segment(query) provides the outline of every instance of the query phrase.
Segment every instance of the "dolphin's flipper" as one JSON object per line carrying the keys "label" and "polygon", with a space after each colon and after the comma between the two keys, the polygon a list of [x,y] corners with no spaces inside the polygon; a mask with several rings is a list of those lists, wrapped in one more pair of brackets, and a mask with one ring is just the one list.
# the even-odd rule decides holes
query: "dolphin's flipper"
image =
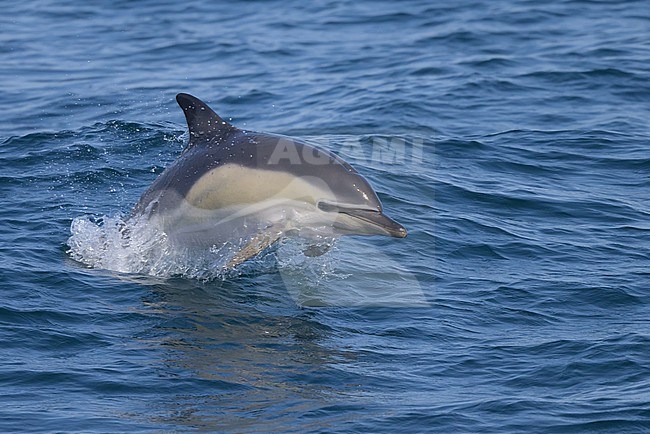
{"label": "dolphin's flipper", "polygon": [[273,244],[282,236],[283,232],[281,231],[274,231],[273,230],[266,232],[261,232],[254,236],[244,247],[237,251],[231,260],[226,264],[226,268],[231,269],[251,258],[255,256]]}
{"label": "dolphin's flipper", "polygon": [[308,257],[317,257],[322,255],[326,253],[330,250],[334,243],[328,242],[319,244],[313,244],[308,246],[303,250],[303,254]]}
{"label": "dolphin's flipper", "polygon": [[230,133],[237,128],[225,121],[212,110],[209,106],[199,99],[191,95],[183,93],[179,93],[176,97],[178,104],[182,108],[186,118],[190,134],[190,147],[201,142],[211,142]]}

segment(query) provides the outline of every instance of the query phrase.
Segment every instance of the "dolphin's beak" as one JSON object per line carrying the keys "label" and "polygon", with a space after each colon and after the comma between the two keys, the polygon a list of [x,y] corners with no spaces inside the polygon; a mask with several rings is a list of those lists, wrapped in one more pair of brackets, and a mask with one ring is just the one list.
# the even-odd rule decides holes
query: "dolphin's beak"
{"label": "dolphin's beak", "polygon": [[381,212],[361,209],[348,209],[340,212],[349,216],[362,223],[362,227],[363,233],[370,235],[387,235],[392,237],[403,238],[407,236],[407,231],[404,227]]}

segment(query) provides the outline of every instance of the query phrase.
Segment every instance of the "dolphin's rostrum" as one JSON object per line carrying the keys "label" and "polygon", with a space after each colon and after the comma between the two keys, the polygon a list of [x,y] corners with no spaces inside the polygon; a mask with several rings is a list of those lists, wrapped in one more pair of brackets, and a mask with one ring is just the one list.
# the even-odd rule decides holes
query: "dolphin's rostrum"
{"label": "dolphin's rostrum", "polygon": [[329,244],[323,241],[342,235],[383,235],[395,237],[406,237],[405,228],[385,215],[378,197],[367,181],[348,164],[336,155],[288,137],[242,130],[223,120],[205,103],[193,96],[181,92],[176,98],[185,115],[189,129],[189,143],[177,160],[162,173],[142,196],[132,212],[132,217],[143,218],[160,226],[172,242],[188,247],[208,248],[229,243],[238,246],[226,266],[232,267],[254,256],[284,236],[298,236],[312,240],[314,245],[305,250],[305,254],[312,256],[324,253]]}

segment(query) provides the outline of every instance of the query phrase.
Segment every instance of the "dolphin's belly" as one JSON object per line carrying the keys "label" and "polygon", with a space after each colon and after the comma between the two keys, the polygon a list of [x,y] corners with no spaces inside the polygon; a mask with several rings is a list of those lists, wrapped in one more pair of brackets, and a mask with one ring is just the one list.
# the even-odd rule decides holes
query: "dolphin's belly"
{"label": "dolphin's belly", "polygon": [[254,237],[270,232],[276,233],[280,232],[284,233],[296,229],[299,223],[295,216],[302,216],[310,211],[301,204],[284,201],[270,200],[257,203],[232,206],[215,210],[205,210],[183,203],[176,209],[157,214],[150,218],[151,224],[157,224],[167,235],[169,239],[174,245],[186,248],[207,248],[229,244],[240,245],[244,244]]}

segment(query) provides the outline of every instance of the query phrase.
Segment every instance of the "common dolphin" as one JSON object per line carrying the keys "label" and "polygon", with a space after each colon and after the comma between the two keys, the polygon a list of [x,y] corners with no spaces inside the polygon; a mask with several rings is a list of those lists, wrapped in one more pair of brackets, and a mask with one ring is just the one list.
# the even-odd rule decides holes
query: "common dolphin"
{"label": "common dolphin", "polygon": [[407,233],[405,228],[384,214],[377,194],[359,173],[341,158],[329,152],[288,137],[239,129],[221,118],[206,104],[194,96],[180,92],[175,98],[185,114],[189,130],[189,143],[179,156],[153,183],[144,193],[132,211],[132,216],[157,224],[173,243],[193,247],[208,248],[230,244],[236,247],[226,266],[233,267],[256,255],[284,236],[300,236],[314,243],[303,252],[309,256],[317,256],[328,250],[330,244],[322,241],[344,235],[380,235],[403,238]]}

